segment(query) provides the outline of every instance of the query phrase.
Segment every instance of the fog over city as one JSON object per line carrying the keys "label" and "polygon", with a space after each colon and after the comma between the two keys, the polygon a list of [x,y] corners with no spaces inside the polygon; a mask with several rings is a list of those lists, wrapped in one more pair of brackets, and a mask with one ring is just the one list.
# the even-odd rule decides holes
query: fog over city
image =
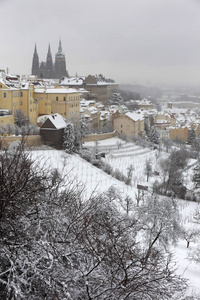
{"label": "fog over city", "polygon": [[20,0],[0,0],[1,10],[0,24],[1,28],[0,69],[8,69],[10,74],[30,74],[34,48],[36,43],[40,62],[46,60],[47,50],[50,43],[53,60],[57,51],[59,41],[61,37],[63,51],[66,57],[66,64],[69,75],[103,74],[107,78],[111,78],[120,83],[151,85],[165,85],[198,86],[200,82],[200,40],[199,36],[200,26],[200,0],[194,0],[83,0],[62,0],[52,1],[36,0],[32,1]]}

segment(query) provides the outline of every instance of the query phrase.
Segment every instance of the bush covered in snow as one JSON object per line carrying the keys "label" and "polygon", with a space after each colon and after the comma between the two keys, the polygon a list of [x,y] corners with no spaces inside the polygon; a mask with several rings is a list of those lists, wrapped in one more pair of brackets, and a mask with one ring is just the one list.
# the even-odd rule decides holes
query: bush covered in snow
{"label": "bush covered in snow", "polygon": [[15,125],[8,123],[6,124],[0,124],[0,135],[16,135],[14,136],[23,135],[38,135],[39,133],[39,127],[34,124],[27,124],[20,127],[19,126],[15,124]]}

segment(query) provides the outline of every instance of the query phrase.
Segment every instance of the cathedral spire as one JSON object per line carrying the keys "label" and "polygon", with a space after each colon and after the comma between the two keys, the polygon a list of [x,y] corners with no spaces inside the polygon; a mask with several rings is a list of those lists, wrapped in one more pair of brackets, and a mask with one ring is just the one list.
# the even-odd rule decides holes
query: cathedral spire
{"label": "cathedral spire", "polygon": [[35,44],[34,55],[37,55],[38,57],[37,51],[36,42]]}
{"label": "cathedral spire", "polygon": [[60,56],[60,57],[65,55],[62,53],[62,49],[61,38],[59,41],[58,51],[56,55],[56,56]]}
{"label": "cathedral spire", "polygon": [[58,51],[61,55],[62,53],[62,49],[61,40],[60,38]]}
{"label": "cathedral spire", "polygon": [[48,53],[47,55],[51,56],[50,44],[49,42]]}
{"label": "cathedral spire", "polygon": [[32,75],[34,75],[38,76],[39,74],[39,59],[37,51],[36,43],[35,42],[34,55],[33,53],[32,68]]}
{"label": "cathedral spire", "polygon": [[50,42],[49,44],[48,51],[46,61],[46,66],[45,77],[48,78],[54,78],[54,72],[53,63],[50,47]]}

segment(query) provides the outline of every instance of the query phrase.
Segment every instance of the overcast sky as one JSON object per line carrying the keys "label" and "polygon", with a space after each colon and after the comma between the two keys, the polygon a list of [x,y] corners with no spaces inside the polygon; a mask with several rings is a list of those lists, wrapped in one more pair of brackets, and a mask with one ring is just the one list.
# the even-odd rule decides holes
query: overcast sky
{"label": "overcast sky", "polygon": [[111,78],[119,83],[148,84],[154,85],[161,84],[165,85],[170,84],[200,86],[200,0],[55,0],[0,0],[0,9],[1,13],[0,24],[0,35],[1,39],[0,48],[0,69],[9,69],[9,73],[30,74],[34,47],[36,42],[40,61],[46,61],[47,50],[50,42],[53,60],[57,51],[60,37],[66,58],[67,69],[70,75],[102,74],[107,78]]}

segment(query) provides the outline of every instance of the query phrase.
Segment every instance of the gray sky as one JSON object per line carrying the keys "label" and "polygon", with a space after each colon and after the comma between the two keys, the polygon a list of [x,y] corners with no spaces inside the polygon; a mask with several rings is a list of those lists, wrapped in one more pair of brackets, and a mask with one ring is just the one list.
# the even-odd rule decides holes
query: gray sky
{"label": "gray sky", "polygon": [[60,37],[62,41],[63,51],[66,56],[67,69],[70,75],[102,74],[108,78],[112,78],[119,83],[156,84],[172,84],[192,86],[200,86],[200,0],[63,0],[0,0],[0,8],[1,12],[0,25],[1,44],[0,49],[0,69],[9,68],[9,73],[30,74],[34,47],[36,42],[40,61],[45,61],[49,44],[50,42],[53,61],[57,50]]}

